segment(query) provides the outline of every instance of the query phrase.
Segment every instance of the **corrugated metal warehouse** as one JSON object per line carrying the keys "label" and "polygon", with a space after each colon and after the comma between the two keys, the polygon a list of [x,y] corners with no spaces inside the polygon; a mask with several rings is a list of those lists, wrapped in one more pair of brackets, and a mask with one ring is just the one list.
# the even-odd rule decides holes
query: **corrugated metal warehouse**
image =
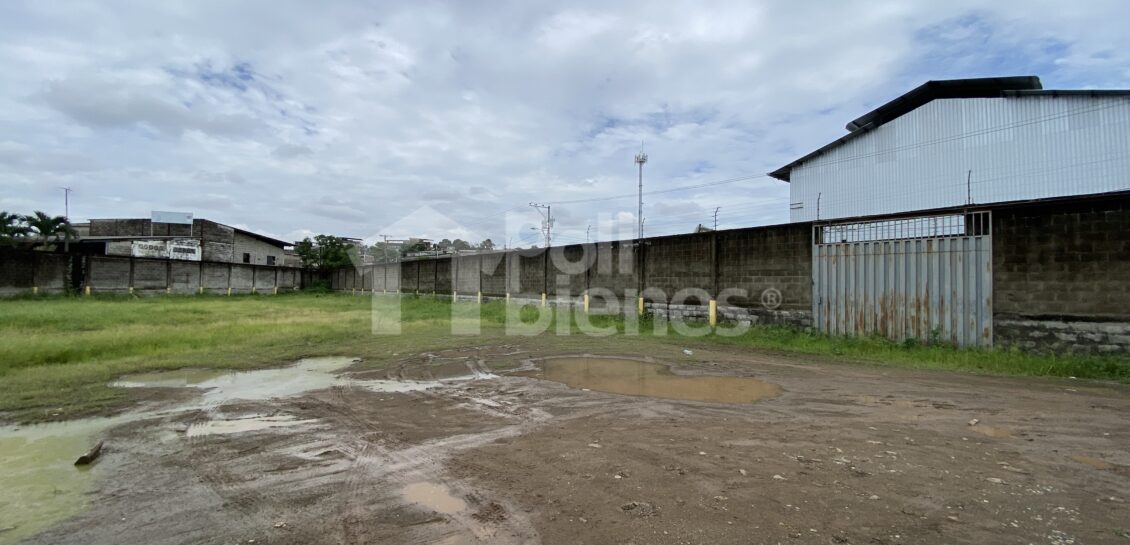
{"label": "corrugated metal warehouse", "polygon": [[868,216],[961,206],[1112,192],[1130,187],[1130,91],[1081,91],[1043,90],[1037,76],[930,81],[848,124],[848,134],[770,174],[790,183],[791,221],[807,221]]}

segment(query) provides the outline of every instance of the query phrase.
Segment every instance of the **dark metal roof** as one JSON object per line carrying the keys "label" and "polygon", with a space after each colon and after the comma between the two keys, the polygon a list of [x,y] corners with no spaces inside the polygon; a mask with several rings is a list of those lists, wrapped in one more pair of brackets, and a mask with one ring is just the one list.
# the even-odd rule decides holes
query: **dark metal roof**
{"label": "dark metal roof", "polygon": [[294,243],[273,238],[240,228],[232,227],[234,232],[242,234],[280,248],[293,247]]}
{"label": "dark metal roof", "polygon": [[894,99],[847,124],[848,134],[789,164],[768,174],[773,177],[787,182],[792,169],[808,160],[912,111],[936,99],[955,98],[992,98],[1006,96],[1015,96],[1006,93],[1019,93],[1042,92],[1042,86],[1038,76],[1017,76],[1011,77],[978,78],[947,80],[932,80]]}

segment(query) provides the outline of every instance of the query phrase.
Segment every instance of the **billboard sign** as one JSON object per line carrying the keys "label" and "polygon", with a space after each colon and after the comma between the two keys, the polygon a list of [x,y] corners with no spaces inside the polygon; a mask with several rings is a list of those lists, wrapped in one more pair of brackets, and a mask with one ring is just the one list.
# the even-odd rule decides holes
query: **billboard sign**
{"label": "billboard sign", "polygon": [[137,240],[132,242],[131,255],[135,257],[192,261],[201,261],[202,255],[200,241],[196,239],[175,239],[171,240]]}
{"label": "billboard sign", "polygon": [[193,214],[188,212],[151,211],[151,221],[154,223],[177,224],[186,224],[191,225],[193,222]]}

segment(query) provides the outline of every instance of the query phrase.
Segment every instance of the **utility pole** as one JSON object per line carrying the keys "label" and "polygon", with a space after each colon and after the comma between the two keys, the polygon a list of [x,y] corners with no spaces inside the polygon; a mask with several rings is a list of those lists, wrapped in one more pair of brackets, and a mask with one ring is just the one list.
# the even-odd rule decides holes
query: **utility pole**
{"label": "utility pole", "polygon": [[718,213],[720,209],[720,206],[715,208],[713,216],[713,228],[716,232],[718,228]]}
{"label": "utility pole", "polygon": [[587,226],[586,231],[586,243],[590,242],[590,238],[591,224]]}
{"label": "utility pole", "polygon": [[643,165],[648,161],[648,155],[641,150],[635,157],[635,161],[638,165],[639,172],[638,193],[638,209],[637,216],[639,225],[638,228],[638,239],[642,240],[644,234],[643,227],[643,216],[642,209],[643,203],[642,199],[643,179],[642,180]]}
{"label": "utility pole", "polygon": [[69,195],[73,190],[69,187],[59,187],[64,191],[65,205],[65,213],[64,217],[69,220]]}
{"label": "utility pole", "polygon": [[551,245],[551,233],[554,221],[551,211],[551,206],[546,204],[541,204],[532,202],[528,204],[538,210],[540,215],[542,209],[546,210],[543,217],[542,228],[545,239],[545,247],[548,249]]}

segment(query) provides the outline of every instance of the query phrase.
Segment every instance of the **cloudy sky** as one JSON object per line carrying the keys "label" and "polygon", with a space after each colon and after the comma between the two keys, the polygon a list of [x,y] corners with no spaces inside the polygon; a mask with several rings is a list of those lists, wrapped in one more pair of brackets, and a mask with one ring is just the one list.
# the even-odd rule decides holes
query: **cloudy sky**
{"label": "cloudy sky", "polygon": [[787,222],[788,186],[763,174],[843,134],[845,122],[929,79],[1037,74],[1047,88],[1130,88],[1130,3],[1122,1],[1000,1],[644,2],[432,2],[296,2],[271,1],[4,2],[0,23],[0,210],[63,213],[63,186],[72,187],[71,218],[147,217],[152,209],[179,211],[290,240],[313,233],[474,238],[527,246],[540,238],[531,201],[554,203],[555,242],[585,241],[586,229],[603,239],[632,235],[636,219],[636,151],[646,148],[645,192],[645,218],[648,234],[687,232],[718,213],[720,228]]}

